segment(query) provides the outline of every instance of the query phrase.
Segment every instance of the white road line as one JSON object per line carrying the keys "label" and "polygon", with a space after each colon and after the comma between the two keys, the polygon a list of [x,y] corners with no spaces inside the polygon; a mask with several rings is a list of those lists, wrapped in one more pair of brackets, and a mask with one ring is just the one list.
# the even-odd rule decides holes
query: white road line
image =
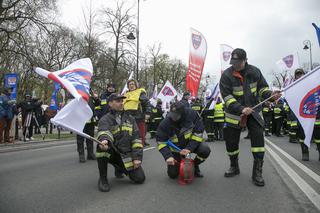
{"label": "white road line", "polygon": [[320,184],[320,176],[304,165],[290,155],[279,147],[269,140],[265,138],[265,139],[268,143],[269,144],[277,150],[283,155],[287,158],[293,163],[307,174],[313,179]]}
{"label": "white road line", "polygon": [[268,151],[270,154],[280,166],[288,175],[297,185],[306,195],[313,204],[320,210],[320,195],[304,180],[283,160],[279,157],[279,155],[272,150],[267,144],[266,147]]}
{"label": "white road line", "polygon": [[154,149],[156,147],[149,147],[147,148],[146,148],[142,151],[146,151]]}

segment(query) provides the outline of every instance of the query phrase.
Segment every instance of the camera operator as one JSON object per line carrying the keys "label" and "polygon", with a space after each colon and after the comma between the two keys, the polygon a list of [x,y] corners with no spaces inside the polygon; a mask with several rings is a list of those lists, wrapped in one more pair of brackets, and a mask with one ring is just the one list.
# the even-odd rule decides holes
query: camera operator
{"label": "camera operator", "polygon": [[[37,124],[35,120],[36,118],[35,116],[36,112],[42,104],[39,100],[34,98],[32,99],[30,94],[28,92],[25,96],[25,100],[17,104],[17,109],[22,112],[23,133],[23,140],[26,141],[33,140],[32,135],[33,137],[33,126]],[[27,130],[28,128],[28,134],[26,134]]]}

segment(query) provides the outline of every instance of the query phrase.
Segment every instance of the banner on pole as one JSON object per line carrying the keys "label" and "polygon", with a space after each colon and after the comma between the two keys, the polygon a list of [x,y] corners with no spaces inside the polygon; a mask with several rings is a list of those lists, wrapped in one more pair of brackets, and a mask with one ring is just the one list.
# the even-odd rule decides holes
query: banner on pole
{"label": "banner on pole", "polygon": [[189,57],[189,64],[187,73],[186,78],[186,86],[188,91],[190,91],[192,96],[197,96],[198,91],[204,66],[207,50],[207,44],[206,40],[203,35],[199,32],[191,28],[190,50]]}
{"label": "banner on pole", "polygon": [[230,65],[231,54],[233,50],[234,49],[230,46],[226,44],[220,44],[220,55],[221,69],[221,73],[232,65]]}

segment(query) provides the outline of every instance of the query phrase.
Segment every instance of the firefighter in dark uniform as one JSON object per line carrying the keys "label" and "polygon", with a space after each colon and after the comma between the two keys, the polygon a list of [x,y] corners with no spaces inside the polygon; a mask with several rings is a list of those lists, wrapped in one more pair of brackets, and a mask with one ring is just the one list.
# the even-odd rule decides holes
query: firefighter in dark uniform
{"label": "firefighter in dark uniform", "polygon": [[191,94],[189,91],[185,91],[183,94],[183,96],[180,102],[182,102],[186,108],[190,108],[191,107],[189,103],[189,101]]}
{"label": "firefighter in dark uniform", "polygon": [[284,98],[283,113],[283,120],[282,124],[283,134],[286,135],[289,133],[288,120],[287,121],[288,117],[288,116],[290,109],[287,103],[286,104],[286,100]]}
{"label": "firefighter in dark uniform", "polygon": [[265,132],[265,136],[270,136],[269,132],[270,133],[271,133],[272,123],[273,111],[271,107],[271,103],[267,101],[268,102],[266,102],[261,106],[263,107],[262,112],[263,117],[265,125],[264,128]]}
{"label": "firefighter in dark uniform", "polygon": [[224,106],[222,102],[221,101],[220,97],[219,97],[215,106],[214,111],[214,127],[215,139],[221,141],[223,141],[223,130],[225,118],[224,110]]}
{"label": "firefighter in dark uniform", "polygon": [[108,98],[111,94],[116,92],[115,85],[116,84],[108,83],[106,89],[106,91],[101,94],[100,99],[100,105],[99,105],[94,109],[96,110],[98,119],[99,119],[104,116],[104,115],[108,113],[109,109],[108,100]]}
{"label": "firefighter in dark uniform", "polygon": [[274,128],[275,128],[274,132],[277,137],[283,137],[283,135],[281,133],[281,129],[283,121],[284,111],[283,102],[280,98],[279,100],[277,100],[273,109],[274,123]]}
{"label": "firefighter in dark uniform", "polygon": [[200,98],[196,97],[198,98],[193,99],[193,101],[191,107],[194,111],[196,111],[200,116],[203,107],[201,102]]}
{"label": "firefighter in dark uniform", "polygon": [[297,143],[297,136],[298,122],[297,118],[291,109],[289,107],[289,111],[288,115],[287,120],[289,126],[288,131],[289,129],[289,142],[292,143]]}
{"label": "firefighter in dark uniform", "polygon": [[[266,81],[259,69],[247,63],[246,51],[238,48],[232,51],[230,64],[233,65],[223,72],[220,81],[220,91],[226,105],[225,112],[225,119],[226,125],[224,129],[224,139],[226,143],[227,154],[229,155],[231,164],[229,169],[225,173],[225,177],[232,177],[240,173],[238,162],[239,148],[239,142],[241,131],[241,127],[247,125],[251,136],[251,149],[254,159],[252,177],[253,183],[258,186],[264,186],[264,180],[262,176],[262,169],[265,149],[263,131],[264,123],[259,114],[261,107],[253,110],[252,107],[259,103],[259,98],[264,99],[269,98],[272,94]],[[274,92],[275,100],[281,96],[279,92]]]}
{"label": "firefighter in dark uniform", "polygon": [[[179,167],[181,158],[191,153],[195,153],[196,157],[194,162],[195,166],[195,177],[203,177],[203,175],[200,171],[199,166],[208,157],[210,153],[210,149],[204,141],[203,136],[204,127],[201,119],[197,113],[193,110],[185,107],[184,103],[178,102],[171,105],[169,114],[166,117],[160,124],[157,130],[156,140],[158,144],[158,149],[163,156],[168,166],[167,169],[168,176],[171,178],[177,178],[179,174]],[[166,143],[169,139],[182,150],[179,152],[174,149],[169,147]]]}
{"label": "firefighter in dark uniform", "polygon": [[[79,162],[82,163],[86,162],[85,158],[85,154],[84,141],[86,141],[87,156],[87,160],[96,160],[94,153],[93,145],[93,141],[89,139],[82,137],[84,136],[77,135],[77,149],[79,156]],[[91,109],[93,113],[93,114],[92,118],[88,121],[86,123],[84,127],[83,132],[93,137],[94,137],[94,133],[96,122],[96,116],[95,107],[99,106],[100,103],[97,95],[92,93],[89,99],[88,104]]]}
{"label": "firefighter in dark uniform", "polygon": [[315,124],[313,133],[314,139],[314,141],[317,147],[317,149],[319,153],[319,162],[320,160],[320,106],[318,106],[318,108]]}
{"label": "firefighter in dark uniform", "polygon": [[202,117],[204,121],[205,130],[207,134],[208,138],[207,142],[213,142],[214,140],[214,109],[209,109],[210,105],[211,105],[212,101],[209,101],[206,105],[204,111],[203,109]]}
{"label": "firefighter in dark uniform", "polygon": [[[98,128],[98,134],[97,138],[103,145],[97,145],[96,157],[97,157],[98,166],[100,177],[98,183],[99,190],[103,192],[108,192],[110,188],[107,177],[108,173],[108,164],[110,163],[115,167],[116,171],[126,174],[135,183],[142,184],[145,180],[145,175],[142,167],[141,166],[143,155],[143,147],[138,128],[135,119],[124,110],[123,101],[126,97],[114,93],[109,96],[108,103],[110,106],[110,112],[102,117],[99,121]],[[121,178],[124,176],[117,176],[116,177]]]}
{"label": "firefighter in dark uniform", "polygon": [[151,138],[155,138],[157,128],[161,121],[162,121],[163,117],[163,113],[164,113],[162,109],[162,102],[160,98],[159,100],[158,98],[156,107],[152,107],[150,118],[150,124],[149,122],[150,128],[150,132]]}

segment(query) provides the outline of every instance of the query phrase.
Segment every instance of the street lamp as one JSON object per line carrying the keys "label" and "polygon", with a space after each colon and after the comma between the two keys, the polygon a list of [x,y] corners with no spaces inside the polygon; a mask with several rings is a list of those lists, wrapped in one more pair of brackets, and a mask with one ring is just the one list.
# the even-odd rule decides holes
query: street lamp
{"label": "street lamp", "polygon": [[139,22],[140,6],[140,0],[138,0],[138,6],[137,19],[136,36],[136,38],[133,34],[133,32],[130,32],[128,36],[127,35],[127,39],[132,40],[137,39],[137,50],[136,55],[137,53],[136,62],[136,78],[138,81],[139,75]]}
{"label": "street lamp", "polygon": [[310,40],[306,40],[303,42],[304,46],[303,49],[306,50],[308,50],[309,48],[310,54],[310,70],[314,69],[313,68],[312,63],[312,56],[311,45],[311,41]]}

